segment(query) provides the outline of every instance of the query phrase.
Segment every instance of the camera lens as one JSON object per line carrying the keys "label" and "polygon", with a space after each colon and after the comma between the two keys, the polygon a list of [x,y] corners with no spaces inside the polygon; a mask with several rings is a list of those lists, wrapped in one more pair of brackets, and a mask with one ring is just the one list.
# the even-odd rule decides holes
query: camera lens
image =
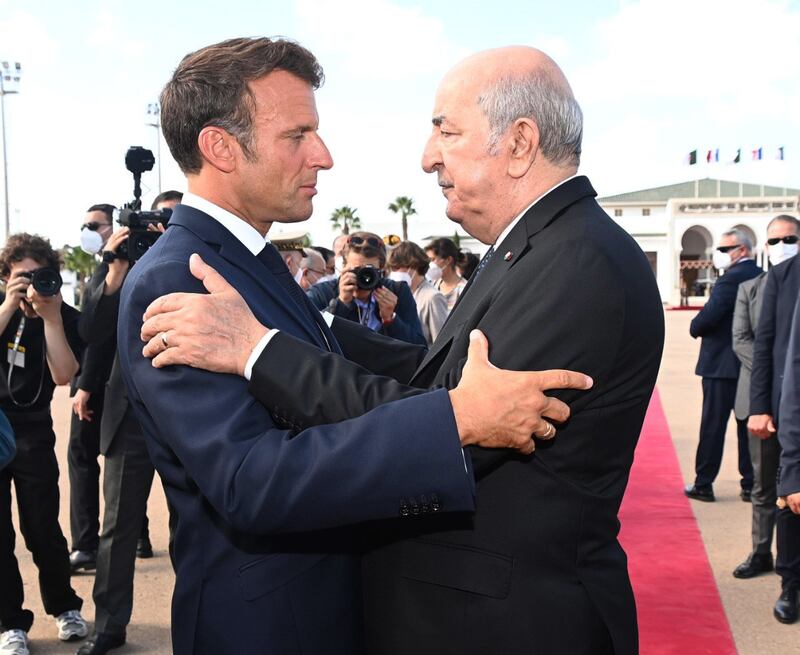
{"label": "camera lens", "polygon": [[381,279],[380,270],[372,266],[363,266],[355,270],[357,287],[363,290],[372,290],[380,286]]}
{"label": "camera lens", "polygon": [[35,271],[31,277],[31,283],[35,291],[44,296],[54,296],[59,292],[62,285],[62,278],[57,270],[50,268],[43,268]]}

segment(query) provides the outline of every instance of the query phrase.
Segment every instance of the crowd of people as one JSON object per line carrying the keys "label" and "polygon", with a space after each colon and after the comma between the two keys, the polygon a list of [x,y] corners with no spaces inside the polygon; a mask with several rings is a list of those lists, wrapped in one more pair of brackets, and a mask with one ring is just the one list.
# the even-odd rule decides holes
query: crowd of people
{"label": "crowd of people", "polygon": [[[734,569],[733,576],[744,580],[776,570],[782,587],[772,613],[782,624],[798,621],[798,596],[800,589],[800,424],[797,419],[800,396],[797,392],[798,361],[796,340],[800,334],[795,308],[800,311],[800,268],[797,257],[800,222],[793,216],[782,214],[769,221],[765,237],[770,266],[765,272],[752,260],[753,244],[744,231],[737,229],[724,233],[714,253],[714,265],[725,273],[717,280],[706,304],[690,324],[691,337],[702,339],[696,374],[702,377],[703,407],[695,465],[696,480],[684,490],[689,499],[714,503],[713,483],[720,469],[726,430],[731,413],[735,416],[738,447],[738,466],[742,501],[752,503],[752,547],[746,559]],[[778,558],[773,560],[773,534]]]}

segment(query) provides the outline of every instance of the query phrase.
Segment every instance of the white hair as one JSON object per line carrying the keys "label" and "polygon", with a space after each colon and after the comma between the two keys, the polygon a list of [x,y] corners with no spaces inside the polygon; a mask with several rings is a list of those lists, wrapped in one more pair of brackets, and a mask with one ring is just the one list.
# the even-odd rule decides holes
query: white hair
{"label": "white hair", "polygon": [[567,86],[556,81],[553,76],[541,70],[536,70],[521,76],[503,77],[496,81],[479,96],[478,102],[488,119],[490,128],[489,151],[494,154],[499,140],[513,122],[520,118],[530,118],[537,124],[540,135],[539,148],[546,159],[556,165],[578,165],[580,161],[583,126],[583,117],[580,107]]}

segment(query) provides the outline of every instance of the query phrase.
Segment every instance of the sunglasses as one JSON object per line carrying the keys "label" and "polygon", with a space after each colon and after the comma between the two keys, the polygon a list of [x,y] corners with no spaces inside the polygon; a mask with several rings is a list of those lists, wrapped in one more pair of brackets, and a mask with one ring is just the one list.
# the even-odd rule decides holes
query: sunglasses
{"label": "sunglasses", "polygon": [[726,246],[720,246],[716,248],[716,250],[722,253],[727,253],[731,251],[739,248],[743,246],[740,245],[730,245]]}
{"label": "sunglasses", "polygon": [[771,238],[767,239],[767,243],[771,246],[775,246],[780,242],[782,242],[789,245],[797,243],[799,238],[798,235],[787,235],[789,236]]}
{"label": "sunglasses", "polygon": [[88,229],[91,231],[97,231],[99,228],[112,225],[109,223],[102,223],[92,221],[94,222],[88,222],[82,225],[82,228]]}
{"label": "sunglasses", "polygon": [[384,243],[379,239],[372,237],[350,236],[347,243],[357,246],[364,244],[376,249],[384,249]]}

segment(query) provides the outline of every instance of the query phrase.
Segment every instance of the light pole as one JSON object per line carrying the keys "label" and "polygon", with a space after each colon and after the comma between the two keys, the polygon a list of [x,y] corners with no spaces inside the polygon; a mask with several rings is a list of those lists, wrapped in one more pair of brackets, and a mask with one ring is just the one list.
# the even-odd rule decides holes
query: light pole
{"label": "light pole", "polygon": [[160,144],[160,106],[158,102],[153,103],[149,103],[147,107],[147,120],[146,124],[155,128],[156,136],[156,153],[158,182],[158,194],[161,194],[161,167]]}
{"label": "light pole", "polygon": [[8,238],[10,231],[9,197],[8,190],[8,174],[7,143],[5,127],[5,96],[8,94],[18,93],[21,71],[21,64],[18,62],[1,61],[0,66],[0,122],[2,126],[3,157],[4,185],[5,225],[5,237]]}

